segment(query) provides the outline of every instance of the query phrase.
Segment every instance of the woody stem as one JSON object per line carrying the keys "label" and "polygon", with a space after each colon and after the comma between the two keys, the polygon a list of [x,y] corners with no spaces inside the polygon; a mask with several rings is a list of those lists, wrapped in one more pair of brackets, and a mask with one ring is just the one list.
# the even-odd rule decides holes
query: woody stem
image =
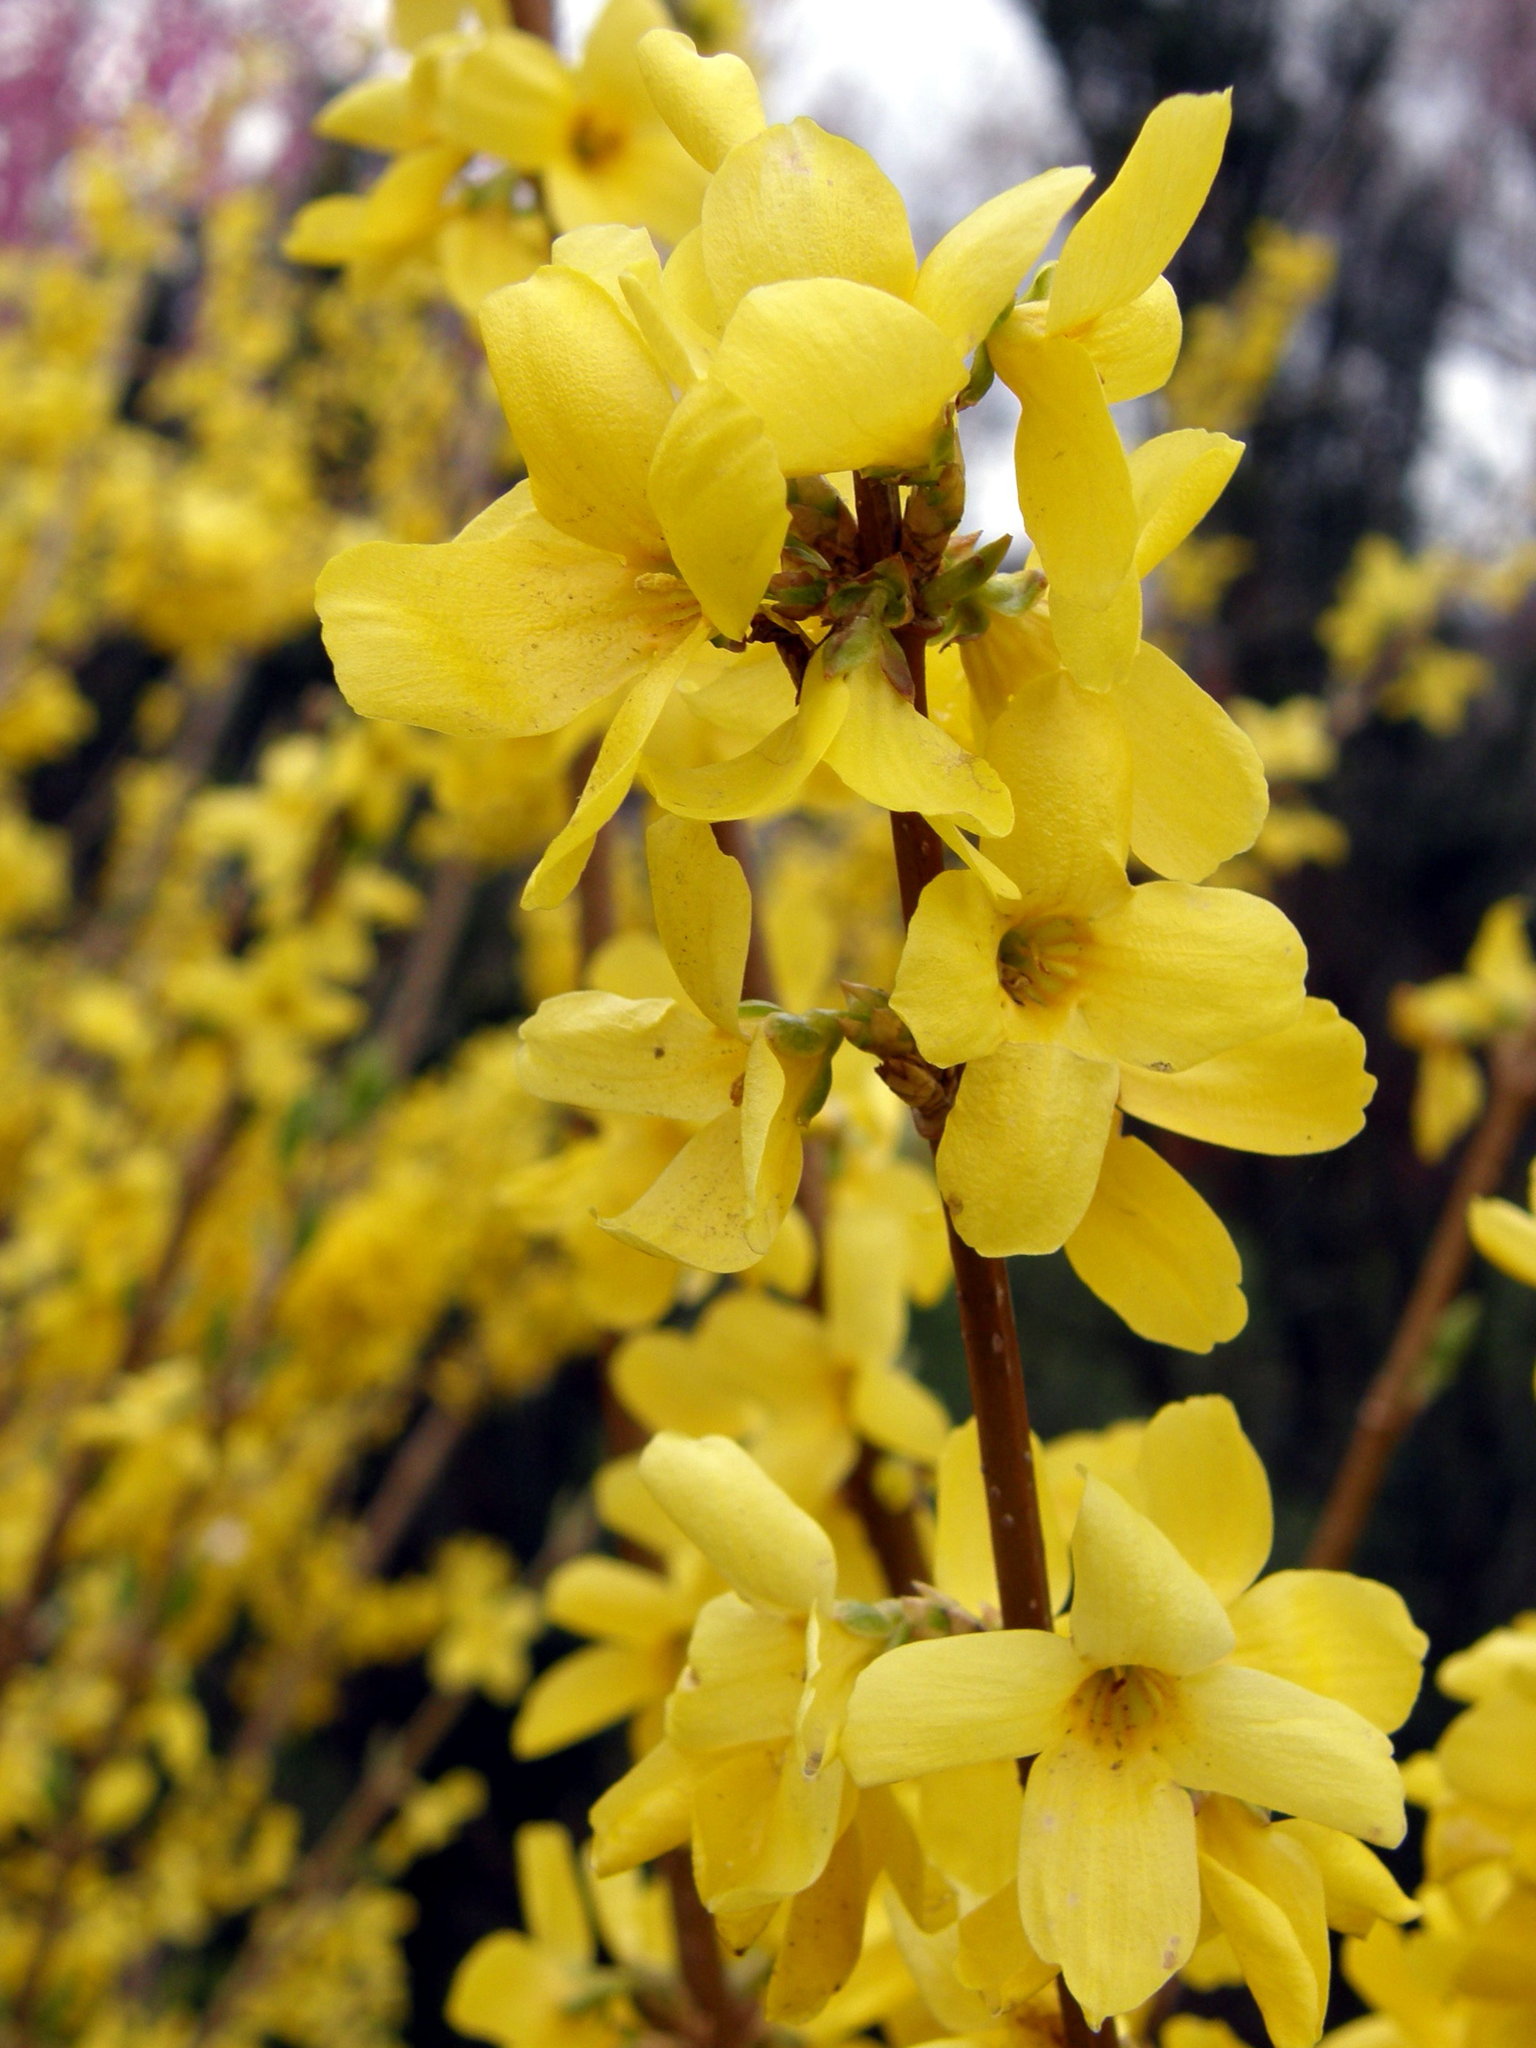
{"label": "woody stem", "polygon": [[[1052,1612],[1025,1382],[1006,1263],[980,1255],[960,1237],[946,1208],[946,1225],[973,1410],[975,1415],[1003,1625],[1012,1628],[1050,1629]],[[931,826],[917,813],[892,813],[892,838],[904,924],[909,924],[924,887],[943,870],[943,845]],[[889,552],[896,533],[894,489],[871,485],[858,478],[861,549],[873,562]],[[1057,1982],[1066,2048],[1085,2048],[1115,2040],[1113,2020],[1097,2033],[1091,2030],[1063,1978]],[[914,708],[926,715],[926,625],[914,619],[896,634],[912,677]],[[1027,1779],[1029,1759],[1020,1759],[1020,1778]]]}
{"label": "woody stem", "polygon": [[1312,1567],[1346,1569],[1355,1553],[1398,1446],[1433,1395],[1422,1370],[1444,1313],[1462,1284],[1472,1254],[1466,1220],[1469,1201],[1496,1189],[1536,1102],[1536,1037],[1526,1032],[1495,1042],[1490,1055],[1491,1084],[1485,1114],[1465,1149],[1387,1353],[1361,1400],[1350,1439],[1336,1472],[1305,1561]]}

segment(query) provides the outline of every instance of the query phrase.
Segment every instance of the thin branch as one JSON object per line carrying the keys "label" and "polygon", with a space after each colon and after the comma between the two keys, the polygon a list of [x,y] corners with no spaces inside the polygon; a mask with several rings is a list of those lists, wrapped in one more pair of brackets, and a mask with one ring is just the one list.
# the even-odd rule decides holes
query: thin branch
{"label": "thin branch", "polygon": [[1337,1470],[1305,1560],[1310,1567],[1346,1568],[1358,1546],[1398,1446],[1434,1395],[1422,1369],[1444,1313],[1461,1288],[1472,1255],[1465,1214],[1471,1199],[1495,1191],[1536,1102],[1536,1031],[1496,1040],[1490,1052],[1490,1093],[1484,1116],[1465,1149],[1387,1353],[1358,1408],[1353,1432]]}
{"label": "thin branch", "polygon": [[378,1040],[393,1075],[404,1076],[413,1070],[425,1049],[438,1016],[443,993],[463,939],[473,902],[476,877],[472,863],[451,857],[437,863],[421,920],[411,940],[379,1025]]}

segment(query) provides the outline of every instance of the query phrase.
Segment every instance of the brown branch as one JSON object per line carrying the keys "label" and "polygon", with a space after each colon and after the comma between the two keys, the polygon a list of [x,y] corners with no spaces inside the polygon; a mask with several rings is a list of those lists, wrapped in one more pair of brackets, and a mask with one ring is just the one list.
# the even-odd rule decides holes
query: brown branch
{"label": "brown branch", "polygon": [[688,1849],[678,1847],[664,1853],[658,1861],[671,1895],[680,1976],[699,2018],[698,2036],[706,2048],[738,2048],[761,2035],[764,2026],[754,2001],[741,1999],[729,1982],[714,1921],[698,1896]]}
{"label": "brown branch", "polygon": [[[1024,1375],[1006,1263],[980,1255],[958,1235],[946,1205],[946,1224],[972,1403],[976,1420],[1002,1621],[1006,1628],[1051,1629],[1052,1613]],[[916,813],[894,813],[890,822],[905,924],[909,921],[923,887],[943,869],[942,842]],[[1066,2048],[1086,2048],[1115,2040],[1114,2020],[1094,2034],[1062,1977],[1057,1985]],[[915,709],[926,715],[925,661],[927,630],[915,620],[896,634],[913,680]],[[869,546],[879,545],[885,513],[877,507],[879,527]],[[1027,1780],[1031,1758],[1017,1763],[1021,1782]],[[929,1133],[929,1143],[937,1151],[938,1134]]]}
{"label": "brown branch", "polygon": [[891,1509],[880,1498],[873,1479],[880,1453],[867,1441],[860,1446],[858,1459],[842,1486],[843,1497],[858,1516],[892,1594],[902,1596],[930,1577],[931,1569],[920,1538],[915,1516],[909,1509]]}
{"label": "brown branch", "polygon": [[546,41],[554,41],[553,9],[552,0],[512,0],[512,10],[514,25],[523,32],[537,36]]}
{"label": "brown branch", "polygon": [[[283,1903],[290,1914],[306,1901],[344,1882],[349,1862],[410,1792],[418,1771],[460,1718],[472,1695],[466,1691],[430,1693],[396,1737],[381,1749],[357,1786],[300,1865]],[[241,2003],[269,1973],[293,1937],[295,1921],[288,1918],[273,1932],[253,1934],[223,1979],[188,2045],[195,2048],[218,2037]]]}
{"label": "brown branch", "polygon": [[378,1041],[394,1076],[409,1074],[420,1059],[437,1018],[443,992],[460,947],[472,907],[476,879],[474,867],[467,860],[451,858],[440,861],[434,873],[421,920],[409,944],[379,1026]]}
{"label": "brown branch", "polygon": [[1354,1555],[1399,1444],[1434,1396],[1422,1368],[1443,1316],[1462,1285],[1472,1255],[1465,1214],[1470,1200],[1496,1190],[1536,1101],[1536,1031],[1496,1040],[1490,1052],[1491,1086],[1485,1114],[1464,1151],[1389,1349],[1358,1408],[1353,1432],[1333,1480],[1305,1561],[1312,1567],[1344,1569]]}

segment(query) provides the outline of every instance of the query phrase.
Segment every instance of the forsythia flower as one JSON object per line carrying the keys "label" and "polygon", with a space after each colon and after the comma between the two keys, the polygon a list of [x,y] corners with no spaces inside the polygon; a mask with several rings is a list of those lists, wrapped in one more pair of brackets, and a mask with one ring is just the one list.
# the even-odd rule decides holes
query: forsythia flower
{"label": "forsythia flower", "polygon": [[1536,1015],[1536,968],[1526,930],[1529,906],[1523,898],[1511,897],[1492,905],[1481,921],[1462,974],[1442,976],[1419,986],[1403,985],[1393,991],[1390,1018],[1393,1034],[1420,1054],[1412,1112],[1414,1144],[1422,1159],[1434,1164],[1473,1123],[1481,1110],[1486,1092],[1483,1074],[1470,1048],[1484,1046],[1504,1035],[1528,1032]]}
{"label": "forsythia flower", "polygon": [[650,1189],[604,1225],[625,1241],[713,1271],[739,1271],[766,1253],[793,1202],[801,1171],[803,1125],[821,1104],[838,1035],[831,1020],[797,1017],[740,1001],[753,906],[740,864],[720,852],[707,825],[663,816],[647,833],[654,909],[662,938],[685,998],[629,1000],[594,990],[549,998],[522,1029],[522,1076],[531,1093],[588,1109],[656,1114],[699,1126]]}
{"label": "forsythia flower", "polygon": [[1389,1588],[1341,1574],[1295,1571],[1255,1582],[1271,1546],[1271,1511],[1265,1474],[1225,1400],[1210,1396],[1161,1410],[1143,1436],[1134,1489],[1139,1507],[1102,1479],[1088,1478],[1071,1544],[1074,1592],[1065,1634],[1007,1629],[903,1646],[880,1658],[858,1679],[842,1748],[856,1783],[875,1785],[1004,1757],[1032,1756],[1019,1838],[1018,1911],[1029,1947],[1060,1969],[1094,2025],[1145,2000],[1191,1956],[1201,1921],[1196,1796],[1218,1794],[1392,1846],[1404,1832],[1401,1790],[1384,1729],[1398,1725],[1416,1696],[1424,1641]]}
{"label": "forsythia flower", "polygon": [[1090,1205],[1112,1129],[1122,1067],[1172,1074],[1292,1023],[1302,1013],[1304,954],[1298,934],[1271,905],[1236,892],[1162,880],[1132,887],[1125,874],[1132,797],[1123,739],[1109,704],[1060,678],[1016,696],[992,729],[988,751],[1013,793],[1017,823],[1008,838],[982,844],[1014,893],[1001,899],[973,872],[947,872],[928,885],[913,920],[890,1000],[927,1058],[940,1068],[967,1063],[937,1154],[938,1181],[962,1235],[987,1255],[1054,1250],[1072,1234]]}

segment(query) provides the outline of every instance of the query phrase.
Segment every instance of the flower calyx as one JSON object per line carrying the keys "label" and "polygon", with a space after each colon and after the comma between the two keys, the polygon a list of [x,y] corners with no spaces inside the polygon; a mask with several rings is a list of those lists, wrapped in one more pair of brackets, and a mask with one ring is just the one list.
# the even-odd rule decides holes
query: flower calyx
{"label": "flower calyx", "polygon": [[842,985],[849,1004],[838,1017],[842,1033],[854,1046],[878,1056],[878,1077],[910,1109],[919,1135],[929,1142],[937,1142],[954,1101],[959,1081],[959,1069],[939,1069],[923,1058],[906,1024],[890,1007],[888,992],[846,980]]}

